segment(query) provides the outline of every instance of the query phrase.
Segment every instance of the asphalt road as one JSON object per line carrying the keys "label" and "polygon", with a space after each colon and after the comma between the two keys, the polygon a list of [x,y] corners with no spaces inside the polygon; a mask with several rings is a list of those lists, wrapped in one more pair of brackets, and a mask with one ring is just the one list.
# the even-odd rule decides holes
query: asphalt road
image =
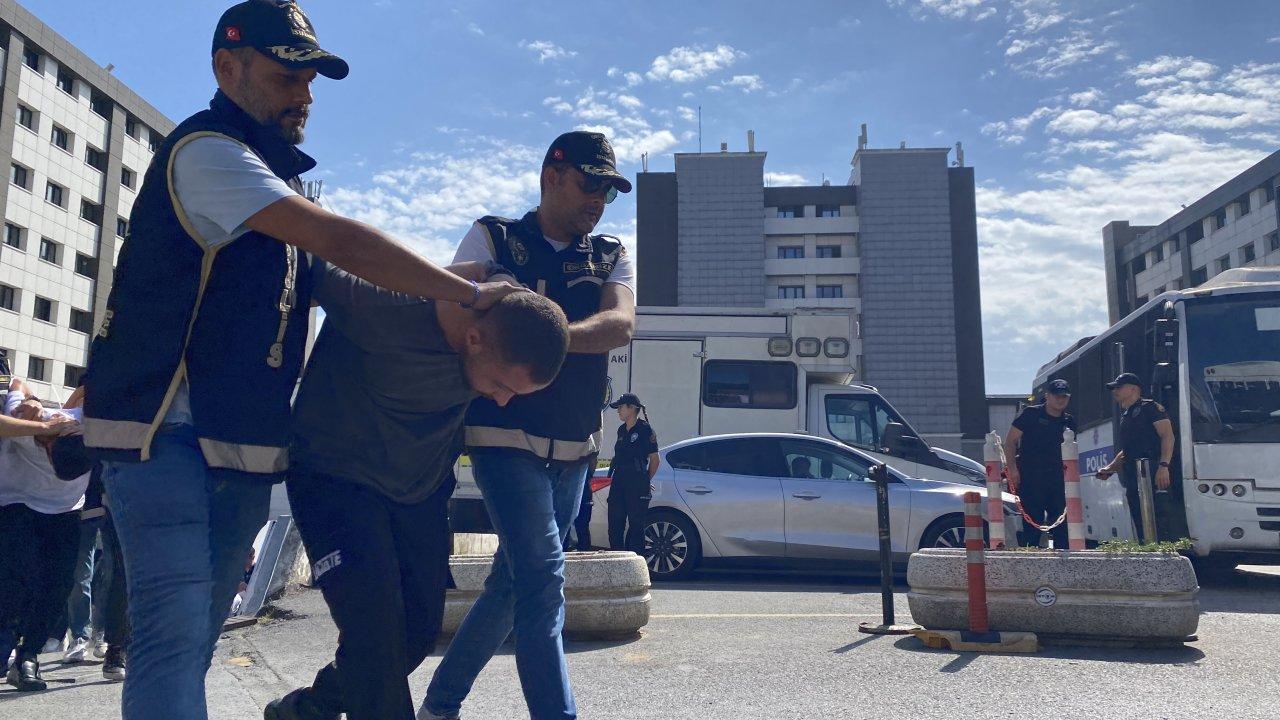
{"label": "asphalt road", "polygon": [[[1204,582],[1199,641],[1173,650],[1050,647],[1036,655],[979,655],[927,650],[915,639],[858,635],[857,622],[879,620],[878,586],[863,580],[708,573],[691,582],[660,585],[653,590],[653,618],[640,639],[617,643],[569,642],[569,662],[582,717],[617,719],[871,718],[1060,717],[1099,720],[1115,718],[1274,718],[1280,686],[1275,669],[1280,662],[1280,571],[1254,568],[1222,581]],[[278,602],[279,618],[225,635],[208,679],[209,716],[215,720],[259,718],[265,702],[307,681],[332,655],[337,636],[318,591],[300,591]],[[7,688],[0,690],[0,719],[118,718],[120,685],[103,681],[99,665],[60,666],[48,655],[49,692],[21,695]],[[504,652],[489,664],[464,708],[464,718],[509,720],[525,716],[512,654]],[[416,696],[421,696],[439,655],[429,658],[410,679]],[[906,598],[899,596],[899,618],[906,619]]]}

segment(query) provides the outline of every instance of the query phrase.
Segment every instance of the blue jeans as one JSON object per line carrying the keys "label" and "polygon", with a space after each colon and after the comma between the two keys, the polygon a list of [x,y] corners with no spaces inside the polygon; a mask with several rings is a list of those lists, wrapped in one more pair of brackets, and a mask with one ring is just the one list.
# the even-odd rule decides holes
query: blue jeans
{"label": "blue jeans", "polygon": [[569,680],[561,636],[564,622],[564,540],[578,511],[587,461],[551,465],[525,452],[499,450],[472,453],[473,472],[500,542],[484,589],[454,637],[427,690],[424,706],[437,715],[456,714],[480,672],[514,629],[517,667],[530,716],[536,720],[577,718],[577,710]]}
{"label": "blue jeans", "polygon": [[255,535],[267,519],[271,484],[235,471],[209,468],[190,426],[168,426],[153,440],[151,460],[138,463],[107,463],[103,478],[123,555],[128,593],[128,616],[133,632],[127,649],[129,669],[123,692],[122,713],[123,720],[206,720],[205,676]]}
{"label": "blue jeans", "polygon": [[91,626],[92,581],[95,575],[95,547],[101,523],[101,517],[82,521],[80,527],[80,540],[75,571],[75,583],[67,604],[67,627],[70,631],[73,643],[76,638],[89,638],[92,629],[101,629]]}

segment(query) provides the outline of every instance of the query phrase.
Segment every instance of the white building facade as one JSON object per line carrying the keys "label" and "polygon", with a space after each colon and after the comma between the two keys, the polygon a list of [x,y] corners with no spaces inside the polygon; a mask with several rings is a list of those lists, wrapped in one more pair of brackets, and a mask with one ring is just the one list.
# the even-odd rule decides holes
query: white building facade
{"label": "white building facade", "polygon": [[12,373],[30,380],[41,399],[61,403],[78,383],[86,363],[89,344],[104,311],[119,247],[127,233],[132,204],[155,149],[174,124],[28,12],[13,3],[4,3],[0,10],[0,153],[7,153],[8,182],[0,189],[0,204],[4,213],[4,230],[0,242],[0,344]]}

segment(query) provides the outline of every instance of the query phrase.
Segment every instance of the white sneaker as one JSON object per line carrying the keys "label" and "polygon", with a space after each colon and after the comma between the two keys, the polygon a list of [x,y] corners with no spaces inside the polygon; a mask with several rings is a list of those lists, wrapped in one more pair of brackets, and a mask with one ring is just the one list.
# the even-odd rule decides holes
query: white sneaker
{"label": "white sneaker", "polygon": [[104,639],[104,635],[102,631],[94,630],[91,637],[90,642],[93,648],[93,653],[94,657],[101,659],[105,658],[108,646]]}
{"label": "white sneaker", "polygon": [[87,638],[77,637],[71,642],[66,651],[63,658],[65,662],[74,662],[78,663],[84,661],[89,644]]}
{"label": "white sneaker", "polygon": [[40,652],[41,654],[62,652],[64,648],[63,640],[50,638],[42,648]]}

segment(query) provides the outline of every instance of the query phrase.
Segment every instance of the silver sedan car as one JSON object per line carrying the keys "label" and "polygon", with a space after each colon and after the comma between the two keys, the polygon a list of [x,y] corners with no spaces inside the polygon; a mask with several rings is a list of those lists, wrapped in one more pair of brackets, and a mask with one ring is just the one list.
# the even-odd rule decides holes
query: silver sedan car
{"label": "silver sedan car", "polygon": [[[875,485],[868,477],[877,460],[839,443],[805,434],[754,433],[701,437],[677,443],[660,450],[661,464],[652,482],[652,497],[645,530],[646,557],[653,579],[680,579],[699,566],[742,566],[821,571],[874,570],[879,550]],[[895,564],[902,564],[919,547],[963,547],[963,493],[975,490],[985,497],[985,486],[915,478],[890,470],[890,525]],[[607,539],[607,499],[610,480],[599,470],[592,483],[596,511],[592,515],[591,529],[594,539]],[[1012,496],[1004,494],[1006,532],[1017,532],[1021,527]]]}

